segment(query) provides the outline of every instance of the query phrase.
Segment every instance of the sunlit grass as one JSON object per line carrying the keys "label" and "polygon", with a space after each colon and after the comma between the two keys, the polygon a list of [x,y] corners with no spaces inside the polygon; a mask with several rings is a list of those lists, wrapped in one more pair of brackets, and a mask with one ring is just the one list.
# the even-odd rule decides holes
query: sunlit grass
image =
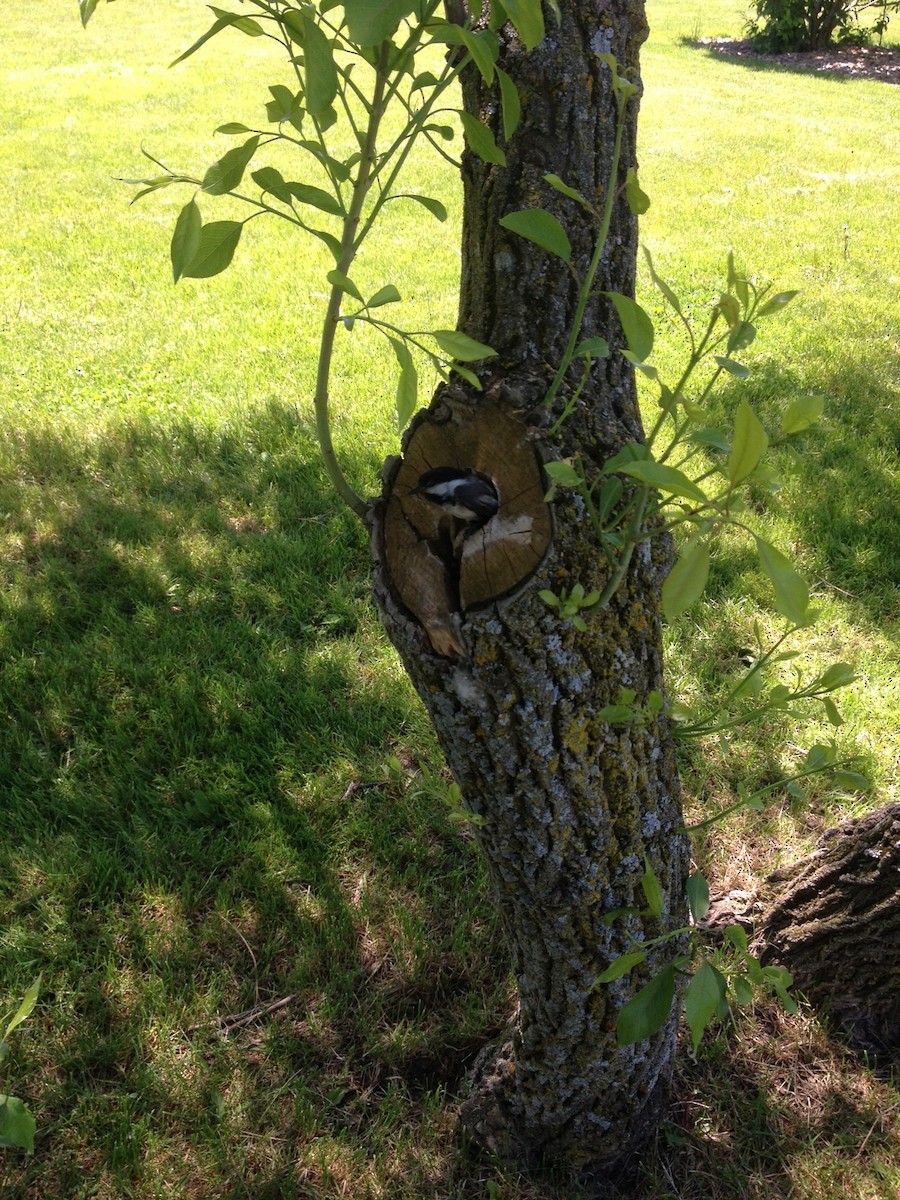
{"label": "sunlit grass", "polygon": [[[211,132],[224,121],[254,122],[280,71],[253,40],[221,38],[183,66],[165,68],[212,18],[199,0],[104,5],[82,33],[73,0],[53,0],[54,19],[37,23],[27,0],[7,0],[0,52],[0,133],[6,202],[0,234],[0,1009],[42,969],[44,993],[0,1081],[27,1099],[39,1122],[36,1156],[0,1159],[0,1188],[9,1200],[136,1196],[571,1198],[566,1181],[519,1179],[460,1145],[453,1108],[468,1062],[510,1016],[512,1000],[496,918],[471,837],[450,818],[436,741],[369,603],[366,534],[329,496],[313,439],[310,402],[327,256],[275,224],[253,222],[224,276],[172,285],[167,243],[187,191],[163,191],[129,207],[133,189],[116,180],[155,171],[139,147],[199,174],[232,142]],[[821,827],[897,796],[897,538],[898,234],[884,199],[897,184],[898,91],[881,85],[806,77],[715,59],[681,44],[683,36],[740,32],[731,5],[653,2],[645,70],[640,179],[654,201],[642,229],[660,271],[698,312],[718,293],[729,247],[745,267],[803,294],[765,327],[746,358],[755,369],[747,394],[768,424],[795,395],[826,395],[822,427],[780,460],[783,492],[759,498],[759,518],[807,570],[822,618],[800,643],[808,666],[852,660],[861,678],[841,701],[842,728],[768,726],[729,753],[715,747],[683,755],[687,800],[698,817],[795,762],[814,739],[829,736],[862,758],[876,789],[862,798],[811,786],[806,801],[776,796],[765,824],[743,818],[698,848],[719,882],[736,887],[808,847]],[[675,1125],[648,1158],[646,1196],[787,1194],[816,1199],[889,1195],[897,1152],[889,1089],[817,1042],[822,1034],[768,1029],[766,1013],[684,1073]],[[457,181],[442,159],[427,153],[414,163],[412,185],[448,206],[447,225],[400,203],[353,273],[365,292],[392,281],[408,301],[398,315],[418,328],[454,325],[460,212]],[[668,633],[672,690],[705,702],[735,675],[756,619],[774,637],[769,591],[738,541],[719,553],[708,598]],[[391,352],[358,326],[341,340],[334,393],[339,453],[356,486],[371,495],[384,454],[396,451]],[[671,368],[682,351],[645,279],[640,296],[662,323],[656,359]],[[775,1097],[771,1075],[790,1035],[805,1068]],[[725,389],[716,414],[726,422],[739,393]]]}

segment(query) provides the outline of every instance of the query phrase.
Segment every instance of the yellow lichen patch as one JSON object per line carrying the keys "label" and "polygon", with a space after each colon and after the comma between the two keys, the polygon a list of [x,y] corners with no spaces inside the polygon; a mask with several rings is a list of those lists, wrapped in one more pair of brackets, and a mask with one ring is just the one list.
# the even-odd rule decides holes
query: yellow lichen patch
{"label": "yellow lichen patch", "polygon": [[583,717],[570,723],[565,730],[563,737],[563,745],[576,757],[581,757],[587,750],[590,743],[590,722],[588,718]]}

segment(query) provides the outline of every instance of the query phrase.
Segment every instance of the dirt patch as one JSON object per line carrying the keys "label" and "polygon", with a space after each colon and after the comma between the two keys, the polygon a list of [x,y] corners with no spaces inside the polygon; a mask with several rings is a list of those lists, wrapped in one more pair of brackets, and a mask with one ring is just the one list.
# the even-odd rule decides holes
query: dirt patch
{"label": "dirt patch", "polygon": [[869,79],[900,86],[900,49],[870,46],[856,47],[832,47],[824,51],[797,52],[780,54],[761,54],[749,40],[736,40],[724,38],[698,39],[697,45],[715,54],[749,58],[794,70],[836,74],[848,77]]}

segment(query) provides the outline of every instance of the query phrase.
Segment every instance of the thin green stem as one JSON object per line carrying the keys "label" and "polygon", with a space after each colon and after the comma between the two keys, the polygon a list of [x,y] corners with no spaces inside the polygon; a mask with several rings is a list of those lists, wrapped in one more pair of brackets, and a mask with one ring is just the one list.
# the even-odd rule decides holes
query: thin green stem
{"label": "thin green stem", "polygon": [[[463,67],[469,61],[468,57],[453,67],[445,67],[445,73],[440,79],[426,102],[381,158],[379,169],[385,166],[397,152],[402,143],[407,142],[400,151],[382,188],[381,194],[368,214],[356,239],[357,246],[365,239],[378,216],[381,209],[391,196],[394,183],[401,171],[415,143],[414,132],[432,112],[436,100],[455,80]],[[396,90],[396,82],[392,88]]]}
{"label": "thin green stem", "polygon": [[591,260],[579,293],[566,347],[555,375],[545,397],[545,403],[548,408],[552,406],[569,370],[582,329],[586,311],[602,256],[608,240],[617,190],[616,184],[621,156],[625,105],[621,104],[619,108],[609,181],[601,220]]}
{"label": "thin green stem", "polygon": [[729,806],[703,821],[683,827],[683,832],[692,833],[710,826],[718,822],[734,812],[746,807],[756,800],[767,794],[799,780],[851,765],[852,760],[844,759],[807,769],[790,776],[785,776],[771,784],[767,785],[744,797],[734,804]]}
{"label": "thin green stem", "polygon": [[600,608],[609,603],[621,584],[628,569],[634,550],[640,540],[640,532],[650,491],[649,487],[642,485],[638,490],[638,497],[632,517],[626,532],[624,545],[615,568],[606,583],[594,607]]}
{"label": "thin green stem", "polygon": [[[694,346],[692,337],[692,351],[687,364],[672,394],[676,397],[681,395],[686,384],[693,372],[704,356],[715,325],[718,321],[719,311],[715,311],[712,315],[699,345]],[[648,448],[652,446],[669,414],[664,408],[660,413],[647,439]]]}
{"label": "thin green stem", "polygon": [[[316,431],[325,470],[337,493],[361,519],[365,519],[369,507],[352,487],[342,471],[334,449],[331,429],[329,385],[335,338],[340,315],[340,308],[343,292],[339,286],[333,284],[329,297],[321,334],[314,400]],[[378,131],[384,114],[389,44],[385,43],[381,48],[375,71],[375,84],[359,168],[341,238],[341,254],[336,268],[344,275],[348,274],[356,252],[358,228],[366,197],[370,187],[375,160]]]}

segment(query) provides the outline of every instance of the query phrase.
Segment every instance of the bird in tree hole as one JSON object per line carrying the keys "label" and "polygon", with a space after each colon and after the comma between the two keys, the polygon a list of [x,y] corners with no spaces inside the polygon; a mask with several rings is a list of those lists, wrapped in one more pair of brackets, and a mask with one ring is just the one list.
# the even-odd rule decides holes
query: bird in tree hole
{"label": "bird in tree hole", "polygon": [[411,494],[418,495],[440,507],[447,514],[466,523],[464,534],[468,535],[491,519],[499,511],[500,501],[496,486],[490,478],[477,471],[452,467],[437,467],[423,473],[416,487],[411,490]]}

